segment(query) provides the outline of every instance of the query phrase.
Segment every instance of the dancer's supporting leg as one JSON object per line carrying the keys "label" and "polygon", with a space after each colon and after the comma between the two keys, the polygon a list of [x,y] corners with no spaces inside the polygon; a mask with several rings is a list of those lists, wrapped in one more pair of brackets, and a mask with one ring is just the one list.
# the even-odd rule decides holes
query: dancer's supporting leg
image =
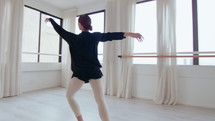
{"label": "dancer's supporting leg", "polygon": [[74,97],[75,93],[81,88],[84,83],[84,82],[75,77],[73,78],[69,81],[69,82],[67,90],[67,95],[66,93],[67,99],[78,121],[84,121],[81,114],[79,106],[75,100]]}
{"label": "dancer's supporting leg", "polygon": [[102,121],[110,121],[109,112],[108,112],[105,99],[102,88],[101,81],[100,79],[91,79],[90,81],[91,87],[92,87],[95,99],[98,106],[99,114]]}

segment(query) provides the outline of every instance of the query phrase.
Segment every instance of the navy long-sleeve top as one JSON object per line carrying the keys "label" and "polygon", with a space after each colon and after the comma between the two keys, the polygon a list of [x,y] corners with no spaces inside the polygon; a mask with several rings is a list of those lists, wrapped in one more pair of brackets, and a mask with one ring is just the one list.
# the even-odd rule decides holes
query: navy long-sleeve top
{"label": "navy long-sleeve top", "polygon": [[101,78],[103,74],[100,70],[101,66],[102,67],[98,59],[98,52],[97,47],[99,42],[103,42],[115,40],[120,40],[125,38],[123,32],[102,33],[97,32],[93,33],[87,32],[83,32],[77,35],[77,34],[72,33],[65,30],[60,26],[52,19],[50,19],[50,21],[53,26],[55,30],[69,45],[70,52],[71,56],[71,69],[73,72],[73,76],[71,77],[76,77],[85,82],[86,83],[88,83],[90,79],[97,79]]}

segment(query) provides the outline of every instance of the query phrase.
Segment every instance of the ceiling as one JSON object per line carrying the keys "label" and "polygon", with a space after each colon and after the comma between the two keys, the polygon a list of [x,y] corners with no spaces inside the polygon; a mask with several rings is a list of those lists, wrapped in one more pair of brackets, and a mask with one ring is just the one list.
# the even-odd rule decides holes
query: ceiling
{"label": "ceiling", "polygon": [[33,0],[35,1],[49,5],[59,9],[63,9],[61,10],[72,8],[76,6],[84,5],[85,4],[92,3],[98,1],[98,2],[103,1],[105,0]]}

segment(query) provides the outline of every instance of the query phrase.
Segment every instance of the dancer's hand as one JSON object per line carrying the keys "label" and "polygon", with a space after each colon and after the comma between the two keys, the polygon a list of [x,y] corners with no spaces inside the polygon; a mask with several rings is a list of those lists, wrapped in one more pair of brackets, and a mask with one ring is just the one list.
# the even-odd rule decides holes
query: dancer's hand
{"label": "dancer's hand", "polygon": [[129,36],[135,38],[140,42],[142,42],[144,38],[140,33],[124,33],[125,38],[126,37]]}
{"label": "dancer's hand", "polygon": [[45,20],[46,24],[48,22],[50,22],[50,18],[46,18]]}

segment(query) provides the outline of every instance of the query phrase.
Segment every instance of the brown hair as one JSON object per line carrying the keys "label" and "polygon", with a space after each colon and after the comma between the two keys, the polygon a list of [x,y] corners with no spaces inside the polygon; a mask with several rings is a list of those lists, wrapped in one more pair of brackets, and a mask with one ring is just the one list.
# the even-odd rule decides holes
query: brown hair
{"label": "brown hair", "polygon": [[81,15],[78,20],[78,21],[84,28],[84,29],[88,30],[92,30],[91,22],[91,18],[87,15]]}

